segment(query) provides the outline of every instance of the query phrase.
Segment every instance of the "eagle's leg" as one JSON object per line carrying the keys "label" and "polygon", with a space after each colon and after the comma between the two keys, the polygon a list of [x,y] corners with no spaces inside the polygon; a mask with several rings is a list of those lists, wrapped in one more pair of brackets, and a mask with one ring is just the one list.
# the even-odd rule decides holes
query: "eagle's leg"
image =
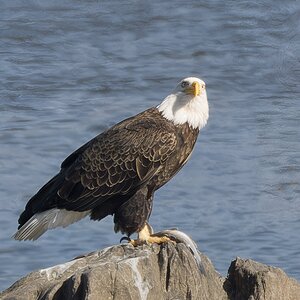
{"label": "eagle's leg", "polygon": [[[147,221],[149,218],[151,213],[153,201],[153,197],[152,190],[147,186],[146,186],[136,192],[130,199],[122,204],[116,211],[114,215],[115,231],[116,232],[120,231],[127,234],[127,237],[123,237],[120,241],[126,240],[133,245],[136,246],[147,243],[149,244],[156,243],[160,244],[171,240],[168,237],[163,235],[159,236],[154,235],[152,228]],[[135,241],[129,238],[131,234],[136,232],[138,233],[138,237]]]}
{"label": "eagle's leg", "polygon": [[137,246],[143,244],[151,244],[155,243],[160,244],[167,242],[172,242],[170,238],[166,236],[155,236],[153,229],[149,223],[147,221],[144,226],[138,233],[138,238],[135,240],[131,240],[128,242],[134,246]]}

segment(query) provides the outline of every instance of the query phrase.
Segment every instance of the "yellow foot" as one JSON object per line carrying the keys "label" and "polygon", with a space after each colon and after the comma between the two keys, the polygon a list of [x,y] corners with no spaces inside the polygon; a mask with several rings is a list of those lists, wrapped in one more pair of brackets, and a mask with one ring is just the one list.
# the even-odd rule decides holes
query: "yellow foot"
{"label": "yellow foot", "polygon": [[131,240],[128,242],[134,246],[135,247],[144,244],[152,244],[156,243],[157,244],[161,244],[166,242],[170,242],[175,243],[169,237],[165,236],[158,236],[152,235],[147,238],[148,239],[143,240],[141,239]]}
{"label": "yellow foot", "polygon": [[138,238],[135,240],[125,237],[122,238],[120,242],[124,240],[126,240],[135,247],[140,245],[147,244],[154,244],[152,243],[161,244],[167,242],[177,243],[175,241],[171,239],[165,234],[161,232],[156,234],[154,233],[152,228],[148,222],[146,222],[142,229],[138,232]]}

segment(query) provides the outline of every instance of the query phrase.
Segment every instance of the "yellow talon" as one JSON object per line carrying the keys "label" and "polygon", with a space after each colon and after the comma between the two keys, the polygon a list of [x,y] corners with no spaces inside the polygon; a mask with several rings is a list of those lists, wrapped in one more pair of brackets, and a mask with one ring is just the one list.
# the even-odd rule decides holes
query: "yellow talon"
{"label": "yellow talon", "polygon": [[153,230],[151,226],[146,222],[145,226],[142,229],[138,234],[138,239],[134,240],[133,239],[129,240],[129,243],[135,247],[144,244],[152,244],[156,243],[157,244],[161,244],[167,242],[169,242],[176,243],[168,237],[163,235],[158,236],[158,235],[153,234]]}
{"label": "yellow talon", "polygon": [[148,236],[150,237],[145,240],[138,239],[134,240],[133,239],[128,241],[128,243],[129,243],[135,247],[136,247],[143,244],[152,244],[156,243],[157,244],[161,244],[167,242],[169,242],[176,243],[168,237],[166,236]]}
{"label": "yellow talon", "polygon": [[171,239],[166,236],[150,236],[147,240],[146,242],[151,244],[154,243],[161,244],[167,242],[172,242]]}

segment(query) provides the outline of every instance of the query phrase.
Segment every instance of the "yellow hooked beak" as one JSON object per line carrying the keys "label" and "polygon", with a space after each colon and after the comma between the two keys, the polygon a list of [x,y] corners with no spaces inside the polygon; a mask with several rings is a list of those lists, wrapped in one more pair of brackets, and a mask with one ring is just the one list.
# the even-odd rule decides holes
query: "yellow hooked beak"
{"label": "yellow hooked beak", "polygon": [[195,97],[200,95],[200,86],[198,82],[196,81],[192,83],[193,91],[193,93]]}
{"label": "yellow hooked beak", "polygon": [[195,81],[194,81],[191,86],[187,87],[185,91],[186,93],[194,95],[194,97],[199,96],[201,92],[201,90],[199,82]]}

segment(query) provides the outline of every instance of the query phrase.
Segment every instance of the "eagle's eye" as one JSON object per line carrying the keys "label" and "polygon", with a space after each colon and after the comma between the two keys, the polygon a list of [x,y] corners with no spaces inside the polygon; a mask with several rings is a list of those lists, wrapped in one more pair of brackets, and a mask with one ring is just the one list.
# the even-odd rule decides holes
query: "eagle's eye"
{"label": "eagle's eye", "polygon": [[184,88],[188,86],[190,84],[186,81],[182,81],[184,82],[181,82],[181,87]]}

